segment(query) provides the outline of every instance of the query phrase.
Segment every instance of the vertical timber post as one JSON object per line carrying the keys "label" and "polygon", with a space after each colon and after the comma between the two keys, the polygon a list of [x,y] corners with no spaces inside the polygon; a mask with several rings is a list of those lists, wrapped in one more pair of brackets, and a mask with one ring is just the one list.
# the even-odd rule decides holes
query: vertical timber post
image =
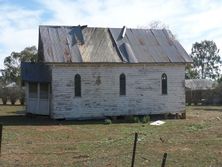
{"label": "vertical timber post", "polygon": [[165,167],[166,160],[167,156],[167,153],[164,153],[162,162],[161,167]]}
{"label": "vertical timber post", "polygon": [[2,135],[3,125],[4,124],[0,123],[0,155],[1,157],[1,153],[2,139]]}
{"label": "vertical timber post", "polygon": [[132,158],[131,167],[134,167],[135,158],[136,148],[137,141],[138,135],[138,133],[135,133],[135,137],[134,141],[133,152]]}

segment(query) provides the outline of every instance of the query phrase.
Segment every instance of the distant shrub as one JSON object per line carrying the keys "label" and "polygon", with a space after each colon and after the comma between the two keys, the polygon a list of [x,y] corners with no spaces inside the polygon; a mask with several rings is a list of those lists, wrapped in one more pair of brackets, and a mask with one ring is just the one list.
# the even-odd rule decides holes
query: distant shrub
{"label": "distant shrub", "polygon": [[7,103],[8,97],[9,96],[7,88],[0,88],[0,98],[1,98],[4,105],[8,104]]}
{"label": "distant shrub", "polygon": [[18,87],[10,87],[12,88],[8,88],[9,98],[10,101],[13,106],[19,97],[19,95],[20,91]]}
{"label": "distant shrub", "polygon": [[6,105],[8,100],[10,101],[13,106],[19,98],[21,104],[23,105],[24,104],[25,96],[25,91],[24,89],[19,87],[20,86],[16,86],[14,87],[6,87],[2,88],[1,86],[0,91],[0,98],[1,98],[4,105]]}
{"label": "distant shrub", "polygon": [[112,120],[107,118],[107,119],[104,120],[104,124],[112,124]]}

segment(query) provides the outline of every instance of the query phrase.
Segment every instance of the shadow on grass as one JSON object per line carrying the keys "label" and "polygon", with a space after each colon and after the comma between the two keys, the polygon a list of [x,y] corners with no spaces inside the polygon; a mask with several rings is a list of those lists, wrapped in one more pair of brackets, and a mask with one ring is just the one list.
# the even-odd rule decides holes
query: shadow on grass
{"label": "shadow on grass", "polygon": [[[105,118],[86,120],[55,120],[51,119],[47,116],[33,115],[26,115],[26,112],[23,110],[15,110],[13,111],[7,111],[5,114],[7,115],[0,115],[0,123],[4,125],[2,126],[33,126],[60,125],[81,125],[100,124],[107,124],[106,120],[105,122],[104,119]],[[134,123],[138,123],[133,120],[129,120],[124,118],[125,117],[120,116],[119,118],[113,120],[112,117],[111,117],[107,119],[112,119],[111,124],[115,124]],[[164,119],[164,115],[159,114],[157,115],[150,115],[150,121],[153,121],[160,120]],[[167,117],[169,118],[167,119],[175,119],[173,118]]]}
{"label": "shadow on grass", "polygon": [[[20,114],[23,112],[21,111],[17,111],[17,114],[12,115],[8,115],[0,116],[0,123],[4,125],[2,126],[45,126],[50,125],[48,126],[57,125],[93,125],[97,124],[97,125],[101,124],[105,125],[107,124],[104,120],[104,119],[83,120],[55,120],[51,119],[47,116],[39,116],[35,115],[27,116],[24,114]],[[111,124],[118,124],[135,123],[139,123],[125,120],[123,119],[119,119],[121,120],[113,120],[112,119]],[[150,121],[153,121],[160,120],[164,119],[163,116],[157,116],[153,117],[153,115],[150,119]],[[170,119],[172,118],[167,118]]]}
{"label": "shadow on grass", "polygon": [[4,115],[0,116],[0,123],[4,125],[2,126],[37,126],[56,125],[78,125],[95,124],[104,124],[104,120],[100,119],[101,120],[80,120],[82,121],[74,120],[55,120],[51,119],[47,116],[31,115],[26,115],[24,110],[20,111],[13,111],[7,112],[10,114],[8,115]]}
{"label": "shadow on grass", "polygon": [[48,117],[44,116],[38,116],[30,117],[23,115],[10,115],[6,116],[0,116],[0,123],[2,123],[4,127],[5,126],[38,126],[55,125],[79,125],[96,124],[104,124],[104,121],[102,120],[89,120],[85,121],[69,120],[53,120]]}

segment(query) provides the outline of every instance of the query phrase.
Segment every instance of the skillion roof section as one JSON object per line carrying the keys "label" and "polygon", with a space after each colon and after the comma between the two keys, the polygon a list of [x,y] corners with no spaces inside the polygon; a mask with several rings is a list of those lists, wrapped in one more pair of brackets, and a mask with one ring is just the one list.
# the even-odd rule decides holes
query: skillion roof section
{"label": "skillion roof section", "polygon": [[34,63],[26,62],[22,62],[21,65],[21,75],[22,81],[34,82],[38,82],[47,83],[51,82],[51,72],[49,66],[44,63]]}
{"label": "skillion roof section", "polygon": [[131,63],[189,63],[193,61],[192,60],[177,40],[176,41],[170,31],[163,29],[164,30],[145,29],[117,28],[98,28],[82,26],[40,26],[39,31],[39,60],[45,62],[50,62],[85,63],[106,62],[112,63],[116,62]]}

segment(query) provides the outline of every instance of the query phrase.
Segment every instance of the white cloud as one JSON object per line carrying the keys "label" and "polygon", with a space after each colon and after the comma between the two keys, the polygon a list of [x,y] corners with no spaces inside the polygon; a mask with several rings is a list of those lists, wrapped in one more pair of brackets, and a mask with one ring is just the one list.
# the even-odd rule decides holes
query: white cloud
{"label": "white cloud", "polygon": [[42,11],[39,10],[37,11],[30,10],[24,9],[20,7],[6,4],[2,4],[0,7],[0,23],[1,21],[0,28],[0,68],[2,68],[4,59],[7,55],[8,57],[12,51],[20,51],[26,47],[29,46],[33,45],[37,45],[38,35],[38,26],[40,22],[40,18]]}
{"label": "white cloud", "polygon": [[[131,27],[146,26],[153,20],[159,20],[167,24],[188,52],[190,52],[191,47],[194,42],[205,39],[217,41],[221,41],[222,40],[222,36],[218,36],[210,35],[210,32],[214,33],[221,34],[222,30],[222,17],[219,17],[222,10],[222,5],[219,1],[213,0],[188,1],[178,0],[169,0],[166,2],[162,0],[149,1],[145,0],[140,0],[134,1],[130,0],[109,0],[105,1],[95,0],[89,1],[85,0],[79,1],[72,1],[68,0],[64,1],[55,0],[53,4],[48,1],[41,1],[43,5],[47,10],[51,10],[55,17],[48,23],[53,24],[65,24],[69,25],[88,24],[89,26],[120,27],[124,25]],[[218,44],[222,47],[221,42]]]}
{"label": "white cloud", "polygon": [[120,27],[124,25],[131,27],[136,27],[139,25],[149,24],[150,21],[155,20],[164,20],[171,17],[171,16],[176,15],[182,11],[177,7],[183,3],[179,0],[172,0],[167,3],[163,5],[163,1],[161,0],[152,1],[140,0],[136,1],[130,0],[121,0],[123,1],[115,0],[106,0],[108,1],[95,0],[89,1],[85,0],[79,1],[75,1],[65,0],[67,1],[54,0],[53,3],[46,1],[40,1],[45,8],[45,9],[50,10],[54,14],[54,18],[48,22],[54,24],[63,24],[70,25],[83,24],[87,24],[90,26],[109,26]]}
{"label": "white cloud", "polygon": [[[36,10],[24,8],[10,4],[4,4],[0,6],[0,37],[0,61],[2,62],[4,56],[8,55],[13,51],[19,51],[27,46],[33,45],[37,45],[38,35],[38,24],[57,25],[82,25],[106,27],[121,27],[124,25],[131,27],[145,26],[154,20],[159,20],[169,26],[169,27],[189,53],[193,43],[197,41],[206,40],[214,40],[217,44],[219,48],[222,48],[222,17],[220,17],[222,9],[222,3],[218,0],[201,0],[197,1],[187,0],[188,1],[180,0],[154,0],[120,0],[79,0],[75,1],[69,0],[56,0],[50,1],[40,0],[36,0],[40,5]],[[50,13],[50,17],[48,19],[43,17],[44,12]],[[1,62],[0,67],[1,69],[2,64]]]}

